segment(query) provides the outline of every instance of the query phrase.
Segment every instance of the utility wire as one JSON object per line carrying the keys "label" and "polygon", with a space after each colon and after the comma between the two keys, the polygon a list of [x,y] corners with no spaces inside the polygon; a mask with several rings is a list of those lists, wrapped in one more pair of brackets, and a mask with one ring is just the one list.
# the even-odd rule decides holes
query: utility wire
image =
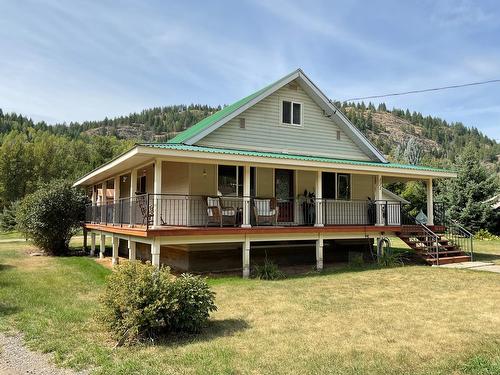
{"label": "utility wire", "polygon": [[495,79],[491,80],[470,83],[462,84],[432,88],[417,90],[395,93],[386,94],[352,98],[344,100],[342,103],[345,103],[351,101],[356,101],[368,99],[372,99],[388,97],[397,96],[427,92],[444,90],[449,89],[453,89],[471,86],[481,85],[485,84],[494,83],[500,83],[500,79]]}

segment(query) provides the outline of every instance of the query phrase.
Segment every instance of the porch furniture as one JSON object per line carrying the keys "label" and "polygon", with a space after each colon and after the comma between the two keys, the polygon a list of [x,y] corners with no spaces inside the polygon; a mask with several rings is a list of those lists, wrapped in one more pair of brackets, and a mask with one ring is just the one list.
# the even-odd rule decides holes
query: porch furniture
{"label": "porch furniture", "polygon": [[232,206],[223,206],[221,198],[217,197],[207,197],[207,218],[206,227],[210,224],[216,224],[222,227],[225,223],[229,223],[231,225],[236,226],[237,213],[237,209]]}
{"label": "porch furniture", "polygon": [[141,195],[137,196],[137,203],[139,207],[141,212],[142,222],[141,224],[150,226],[153,225],[154,211],[154,205],[152,201],[149,202],[149,208],[148,205],[147,194],[143,194],[145,195]]}
{"label": "porch furniture", "polygon": [[279,210],[276,204],[276,198],[268,198],[266,199],[254,199],[254,204],[253,206],[256,223],[256,225],[267,224],[272,225],[276,225],[279,212]]}

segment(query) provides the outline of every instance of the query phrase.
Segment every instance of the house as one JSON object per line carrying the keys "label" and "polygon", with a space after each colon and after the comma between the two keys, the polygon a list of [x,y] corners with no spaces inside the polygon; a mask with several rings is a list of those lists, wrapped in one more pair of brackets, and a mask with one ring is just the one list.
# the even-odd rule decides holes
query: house
{"label": "house", "polygon": [[[349,249],[365,249],[373,244],[373,239],[388,235],[400,235],[425,252],[425,259],[434,264],[446,256],[452,262],[465,255],[457,248],[455,253],[440,245],[443,241],[435,233],[447,229],[436,217],[432,191],[432,179],[457,177],[455,172],[429,167],[389,163],[382,153],[343,115],[302,70],[298,69],[275,82],[202,120],[165,143],[143,143],[80,178],[74,185],[87,188],[91,202],[84,227],[91,237],[91,253],[96,250],[96,236],[100,236],[100,256],[104,256],[106,235],[112,237],[112,260],[117,263],[120,253],[132,259],[149,260],[155,265],[167,264],[176,269],[190,271],[212,271],[241,268],[244,277],[249,275],[251,265],[269,251],[280,257],[281,261],[313,262],[319,270],[323,268],[323,262],[342,258]],[[422,179],[427,185],[427,225],[422,228],[406,216],[403,209],[405,202],[383,188],[384,183]]]}

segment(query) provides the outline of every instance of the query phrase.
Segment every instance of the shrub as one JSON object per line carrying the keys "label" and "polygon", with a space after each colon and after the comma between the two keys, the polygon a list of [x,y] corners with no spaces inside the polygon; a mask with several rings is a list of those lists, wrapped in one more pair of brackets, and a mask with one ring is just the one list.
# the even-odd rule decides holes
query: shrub
{"label": "shrub", "polygon": [[474,235],[474,239],[483,240],[488,240],[486,241],[493,240],[499,240],[500,238],[500,236],[495,235],[489,232],[488,230],[484,229],[479,229]]}
{"label": "shrub", "polygon": [[285,274],[279,270],[277,265],[268,258],[266,253],[265,259],[263,265],[256,265],[254,269],[254,274],[256,278],[264,280],[276,280],[285,278]]}
{"label": "shrub", "polygon": [[158,269],[150,264],[143,264],[139,262],[127,262],[117,266],[112,274],[108,277],[105,292],[101,298],[102,306],[99,315],[110,330],[119,343],[129,343],[147,338],[154,338],[170,332],[199,332],[206,323],[211,312],[217,310],[214,301],[215,295],[210,289],[205,280],[197,276],[184,274],[177,278],[171,275],[169,267]]}
{"label": "shrub", "polygon": [[359,268],[363,266],[364,264],[364,262],[363,253],[354,251],[349,251],[348,256],[349,267]]}
{"label": "shrub", "polygon": [[403,266],[406,254],[406,251],[398,251],[391,247],[386,247],[380,256],[377,257],[377,261],[380,266],[389,267],[399,266]]}
{"label": "shrub", "polygon": [[69,183],[62,181],[56,181],[42,186],[35,192],[26,196],[20,203],[16,216],[18,229],[26,235],[26,237],[33,240],[34,244],[50,254],[57,255],[64,253],[68,250],[69,241],[73,235],[77,232],[85,215],[85,205],[87,201],[87,197],[78,190],[72,188]]}
{"label": "shrub", "polygon": [[0,230],[6,232],[10,232],[15,230],[17,226],[17,222],[16,218],[17,212],[20,202],[21,201],[13,201],[9,206],[5,206],[0,214]]}

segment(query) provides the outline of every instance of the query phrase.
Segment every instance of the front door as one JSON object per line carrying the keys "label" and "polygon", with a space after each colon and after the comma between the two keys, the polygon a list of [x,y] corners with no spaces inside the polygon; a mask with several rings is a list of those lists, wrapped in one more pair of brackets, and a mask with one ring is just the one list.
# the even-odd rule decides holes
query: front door
{"label": "front door", "polygon": [[294,222],[294,171],[285,169],[275,169],[275,192],[277,203],[279,209],[278,218],[278,222]]}

